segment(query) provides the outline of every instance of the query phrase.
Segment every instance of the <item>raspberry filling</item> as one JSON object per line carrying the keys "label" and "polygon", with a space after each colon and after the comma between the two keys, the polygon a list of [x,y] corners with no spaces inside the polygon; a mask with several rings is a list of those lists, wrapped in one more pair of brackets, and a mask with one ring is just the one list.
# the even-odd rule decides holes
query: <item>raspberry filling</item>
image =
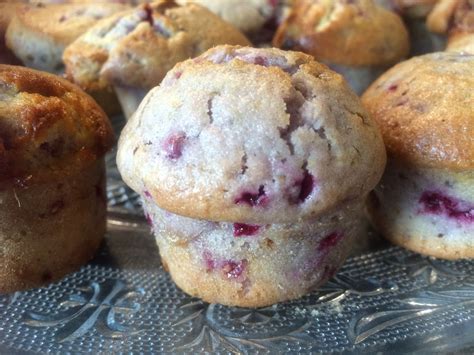
{"label": "raspberry filling", "polygon": [[182,152],[186,136],[184,132],[179,132],[169,135],[163,143],[162,146],[167,158],[174,160],[178,159],[182,156]]}
{"label": "raspberry filling", "polygon": [[233,201],[237,204],[246,204],[252,207],[265,206],[268,202],[268,198],[266,195],[263,185],[260,185],[258,192],[244,192],[238,197]]}
{"label": "raspberry filling", "polygon": [[153,221],[150,215],[151,214],[145,213],[145,217],[148,225],[151,227],[153,227]]}
{"label": "raspberry filling", "polygon": [[222,268],[222,272],[223,271],[225,276],[229,279],[236,279],[240,277],[243,273],[245,270],[248,263],[246,259],[242,259],[244,260],[236,261],[224,261]]}
{"label": "raspberry filling", "polygon": [[440,215],[444,215],[450,218],[463,222],[472,223],[474,220],[474,206],[468,202],[449,196],[437,191],[424,191],[420,197],[419,202],[421,205],[421,212],[431,214]]}
{"label": "raspberry filling", "polygon": [[326,253],[330,250],[329,249],[337,245],[342,238],[344,234],[337,232],[333,232],[322,239],[318,246],[318,251],[325,253]]}
{"label": "raspberry filling", "polygon": [[247,259],[237,260],[223,260],[219,261],[214,259],[209,251],[205,251],[203,254],[203,258],[208,272],[218,269],[222,272],[224,277],[227,279],[233,279],[239,281],[245,281],[242,278],[246,270],[248,263]]}
{"label": "raspberry filling", "polygon": [[257,234],[260,228],[260,226],[240,223],[234,223],[233,226],[233,234],[235,237],[248,236],[252,236]]}

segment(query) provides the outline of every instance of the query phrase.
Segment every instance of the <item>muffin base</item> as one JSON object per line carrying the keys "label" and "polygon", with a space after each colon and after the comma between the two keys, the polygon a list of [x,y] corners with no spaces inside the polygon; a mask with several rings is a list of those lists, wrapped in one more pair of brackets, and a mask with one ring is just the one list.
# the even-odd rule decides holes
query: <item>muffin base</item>
{"label": "muffin base", "polygon": [[[207,302],[242,307],[261,307],[301,297],[327,281],[339,268],[348,256],[364,226],[362,203],[356,202],[340,207],[336,210],[314,221],[295,224],[250,225],[194,220],[168,213],[153,205],[152,201],[145,201],[144,205],[147,212],[147,218],[153,225],[164,268],[169,271],[176,285],[190,295],[201,298]],[[247,234],[241,235],[242,230],[247,230]]]}
{"label": "muffin base", "polygon": [[387,239],[396,244],[416,252],[440,258],[451,259],[474,258],[474,172],[454,172],[438,169],[425,169],[410,167],[392,162],[388,166],[384,176],[369,200],[369,209],[374,225]]}
{"label": "muffin base", "polygon": [[92,258],[102,241],[106,228],[106,218],[105,171],[103,159],[87,167],[76,175],[67,176],[63,178],[22,188],[10,188],[0,192],[0,294],[37,287],[57,280],[78,268]]}

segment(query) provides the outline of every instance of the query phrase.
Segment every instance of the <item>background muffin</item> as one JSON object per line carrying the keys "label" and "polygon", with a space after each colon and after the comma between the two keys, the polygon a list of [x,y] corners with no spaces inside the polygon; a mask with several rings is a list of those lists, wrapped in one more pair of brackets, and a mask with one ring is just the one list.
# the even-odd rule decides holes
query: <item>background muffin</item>
{"label": "background muffin", "polygon": [[300,50],[313,55],[317,59],[328,65],[333,69],[343,74],[357,93],[361,93],[385,68],[399,61],[408,54],[409,46],[407,32],[400,18],[394,13],[376,5],[372,0],[365,0],[357,2],[349,2],[340,0],[322,1],[298,0],[289,16],[276,33],[273,43],[277,47]]}
{"label": "background muffin", "polygon": [[447,50],[463,51],[474,52],[474,0],[462,0],[456,1],[440,0],[430,14],[427,20],[427,25],[430,30],[437,33],[448,35]]}
{"label": "background muffin", "polygon": [[260,30],[264,25],[268,21],[275,15],[277,1],[261,0],[248,0],[244,1],[238,0],[176,0],[180,4],[186,4],[193,3],[198,4],[207,8],[214,13],[233,25],[241,31],[245,33],[254,33]]}
{"label": "background muffin", "polygon": [[126,5],[108,3],[100,4],[65,4],[43,5],[24,5],[19,7],[8,28],[6,35],[7,45],[24,64],[29,67],[54,73],[61,73],[64,68],[62,61],[62,54],[65,48],[100,19],[109,16],[114,13],[128,9]]}
{"label": "background muffin", "polygon": [[474,159],[474,105],[474,56],[467,54],[440,52],[413,58],[394,67],[375,82],[363,96],[363,103],[380,125],[389,157],[389,163],[381,183],[376,189],[370,204],[373,220],[384,236],[395,243],[424,254],[450,259],[474,257]]}
{"label": "background muffin", "polygon": [[427,17],[439,0],[393,0],[392,2],[395,11],[401,15],[409,31],[410,35],[411,51],[410,56],[418,55],[443,50],[446,45],[446,38],[429,30],[426,24]]}
{"label": "background muffin", "polygon": [[[62,55],[65,48],[100,19],[128,8],[125,4],[103,3],[90,4],[82,4],[26,5],[17,8],[16,14],[9,25],[6,35],[7,45],[13,52],[26,66],[58,74],[64,73],[64,66],[62,60]],[[113,90],[103,90],[90,92],[100,105],[110,114],[119,113],[119,106]]]}
{"label": "background muffin", "polygon": [[381,176],[385,161],[385,152],[380,134],[342,77],[303,53],[232,46],[217,46],[199,57],[181,63],[168,73],[161,85],[149,93],[123,131],[119,143],[117,162],[124,181],[142,196],[148,221],[152,224],[165,268],[169,270],[174,280],[184,291],[207,301],[232,305],[258,307],[302,296],[328,279],[343,262],[361,234],[365,198]]}
{"label": "background muffin", "polygon": [[126,116],[130,117],[148,90],[159,84],[167,72],[177,62],[193,57],[218,44],[249,44],[248,40],[235,28],[201,6],[194,4],[180,6],[172,1],[158,1],[152,4],[140,6],[124,13],[118,14],[101,21],[68,47],[64,54],[67,77],[87,91],[93,91],[113,86],[117,92]]}
{"label": "background muffin", "polygon": [[21,2],[10,1],[0,2],[0,63],[7,64],[20,64],[20,62],[6,46],[5,41],[5,34],[8,26],[10,22],[16,11],[16,7],[20,6]]}
{"label": "background muffin", "polygon": [[112,143],[113,137],[111,128],[106,116],[93,100],[76,87],[55,76],[21,67],[0,65],[0,285],[0,292],[10,292],[37,286],[58,279],[90,259],[97,249],[105,232],[106,199],[105,194],[105,174],[103,156]]}

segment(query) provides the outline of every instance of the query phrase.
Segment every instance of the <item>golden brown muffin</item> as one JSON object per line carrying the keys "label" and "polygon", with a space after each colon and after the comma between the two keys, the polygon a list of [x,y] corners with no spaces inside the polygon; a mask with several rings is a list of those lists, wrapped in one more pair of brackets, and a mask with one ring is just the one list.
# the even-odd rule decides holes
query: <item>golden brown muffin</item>
{"label": "golden brown muffin", "polygon": [[0,293],[9,292],[37,286],[58,279],[77,268],[91,258],[99,246],[105,231],[105,216],[106,212],[104,154],[112,146],[113,134],[107,117],[97,104],[77,87],[56,76],[21,67],[0,65]]}
{"label": "golden brown muffin", "polygon": [[133,113],[147,91],[160,83],[167,72],[178,62],[195,56],[216,45],[226,43],[248,45],[248,40],[238,30],[201,6],[194,4],[179,6],[174,1],[162,0],[153,3],[139,6],[129,11],[115,15],[101,21],[68,47],[64,54],[67,77],[86,90],[94,90],[106,88],[111,86],[115,87],[127,118]]}
{"label": "golden brown muffin", "polygon": [[388,166],[370,204],[373,220],[384,236],[395,243],[424,254],[449,259],[474,258],[474,166],[474,55],[454,52],[439,52],[414,58],[397,65],[384,74],[367,90],[362,99],[367,109],[377,121],[382,131],[389,158]]}
{"label": "golden brown muffin", "polygon": [[427,21],[427,25],[430,30],[437,33],[448,35],[448,39],[447,50],[453,50],[474,52],[474,0],[441,0],[435,7],[428,17]]}
{"label": "golden brown muffin", "polygon": [[[274,46],[289,49],[299,50],[308,53],[345,76],[356,91],[360,94],[371,82],[364,82],[369,76],[373,80],[384,68],[399,61],[408,54],[409,47],[408,34],[399,16],[394,13],[374,4],[373,0],[363,0],[356,2],[350,2],[342,0],[298,0],[295,4],[290,15],[279,28],[273,40]],[[351,69],[359,69],[361,73],[353,79],[355,73],[345,71]],[[369,69],[375,69],[372,74]]]}

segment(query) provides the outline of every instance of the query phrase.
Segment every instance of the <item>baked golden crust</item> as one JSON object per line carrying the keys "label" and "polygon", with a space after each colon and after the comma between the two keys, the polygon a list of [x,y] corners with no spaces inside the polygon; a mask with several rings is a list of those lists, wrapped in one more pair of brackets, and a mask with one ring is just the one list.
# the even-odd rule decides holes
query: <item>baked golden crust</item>
{"label": "baked golden crust", "polygon": [[105,87],[109,85],[129,86],[149,89],[159,84],[166,73],[178,62],[195,56],[216,45],[225,43],[234,44],[249,45],[248,39],[236,29],[206,9],[195,4],[180,6],[170,0],[164,0],[139,6],[132,10],[115,15],[101,21],[67,48],[63,57],[66,67],[66,74],[68,78],[87,90]]}
{"label": "baked golden crust", "polygon": [[29,182],[45,180],[52,176],[61,176],[72,172],[101,158],[113,143],[113,132],[108,118],[99,106],[87,95],[78,88],[65,80],[53,75],[22,67],[4,65],[0,65],[0,187],[14,183],[21,186]]}
{"label": "baked golden crust", "polygon": [[362,97],[364,105],[380,125],[389,156],[423,167],[442,167],[455,170],[472,169],[474,165],[474,126],[473,122],[474,112],[474,55],[458,53],[440,52],[413,58],[397,65],[388,71],[372,84]]}
{"label": "baked golden crust", "polygon": [[298,50],[314,55],[318,60],[332,63],[355,66],[384,65],[392,64],[400,60],[408,54],[409,48],[408,33],[399,16],[394,13],[374,4],[373,1],[363,0],[356,2],[350,2],[339,0],[322,0],[318,1],[300,0],[295,3],[292,13],[279,28],[273,40],[273,46],[289,49]]}

